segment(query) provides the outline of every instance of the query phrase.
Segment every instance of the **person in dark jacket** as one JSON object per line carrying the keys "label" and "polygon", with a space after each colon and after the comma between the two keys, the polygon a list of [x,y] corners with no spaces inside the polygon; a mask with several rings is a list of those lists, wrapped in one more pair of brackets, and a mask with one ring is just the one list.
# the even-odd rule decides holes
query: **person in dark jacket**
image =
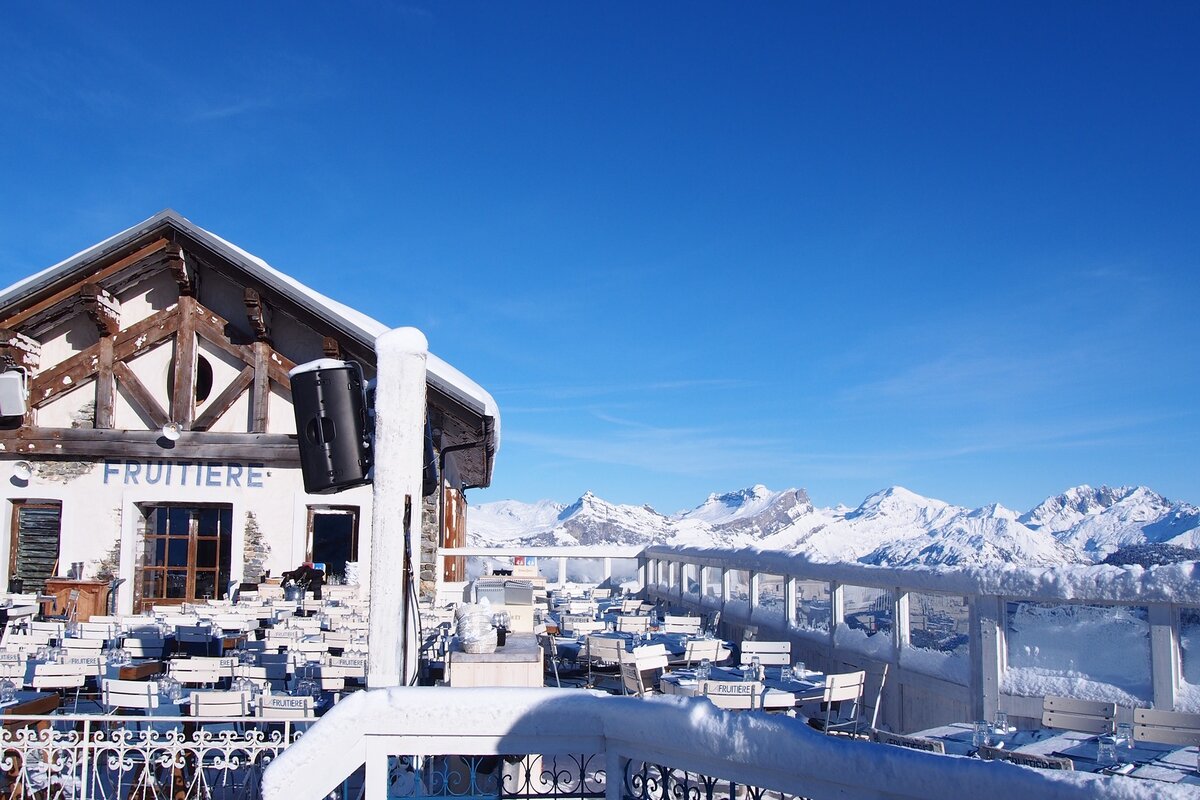
{"label": "person in dark jacket", "polygon": [[290,585],[296,585],[303,591],[312,590],[314,599],[318,600],[322,599],[322,588],[325,576],[324,571],[316,569],[312,561],[304,561],[302,565],[291,571],[283,573],[281,585],[286,588]]}

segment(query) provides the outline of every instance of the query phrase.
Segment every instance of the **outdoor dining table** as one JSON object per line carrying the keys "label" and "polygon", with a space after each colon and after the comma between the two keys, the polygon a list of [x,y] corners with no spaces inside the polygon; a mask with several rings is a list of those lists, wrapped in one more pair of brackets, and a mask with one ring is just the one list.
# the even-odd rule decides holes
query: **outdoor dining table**
{"label": "outdoor dining table", "polygon": [[[782,679],[779,669],[768,669],[763,683],[765,689],[762,699],[762,708],[778,710],[790,709],[801,703],[821,700],[824,694],[825,674],[806,671],[801,679]],[[662,676],[659,685],[664,694],[687,696],[697,696],[700,692],[699,680],[694,670],[674,670]],[[743,671],[736,667],[712,667],[708,679],[715,681],[743,681]]]}
{"label": "outdoor dining table", "polygon": [[[1037,755],[1069,758],[1077,771],[1101,772],[1188,785],[1200,785],[1200,777],[1197,773],[1197,748],[1142,741],[1131,742],[1132,746],[1118,744],[1115,749],[1119,764],[1105,765],[1100,763],[1098,757],[1099,738],[1096,734],[1043,728],[1028,730],[1011,730],[999,738],[1002,745],[1009,750]],[[910,734],[917,737],[943,741],[946,754],[964,756],[973,755],[977,749],[973,743],[974,726],[970,723],[954,723]]]}
{"label": "outdoor dining table", "polygon": [[[686,648],[689,641],[698,640],[703,637],[678,633],[663,633],[653,632],[648,639],[636,633],[607,631],[588,635],[595,637],[623,640],[627,651],[631,651],[636,646],[663,644],[667,652],[669,664],[681,664],[685,662]],[[557,645],[559,657],[568,660],[578,660],[584,652],[585,638],[574,640],[558,640]],[[722,641],[722,645],[728,652],[732,652],[732,643]]]}

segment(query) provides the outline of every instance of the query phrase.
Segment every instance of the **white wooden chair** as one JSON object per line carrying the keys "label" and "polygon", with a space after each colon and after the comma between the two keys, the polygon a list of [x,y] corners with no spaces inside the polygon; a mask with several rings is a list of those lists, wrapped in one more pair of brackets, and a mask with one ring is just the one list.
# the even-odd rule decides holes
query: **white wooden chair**
{"label": "white wooden chair", "polygon": [[700,617],[675,615],[665,615],[660,630],[667,633],[695,635],[700,632],[702,621]]}
{"label": "white wooden chair", "polygon": [[597,684],[595,668],[599,666],[615,666],[619,668],[624,650],[624,641],[619,639],[589,635],[585,641],[585,655],[588,665],[588,686],[595,688]]}
{"label": "white wooden chair", "polygon": [[753,710],[762,708],[762,697],[765,691],[764,685],[760,682],[754,681],[726,681],[704,680],[699,682],[699,694],[719,708],[730,710]]}
{"label": "white wooden chair", "polygon": [[35,665],[30,684],[35,690],[49,690],[57,692],[65,698],[69,693],[74,695],[73,713],[78,710],[79,696],[87,680],[86,665],[74,664],[42,663]]}
{"label": "white wooden chair", "polygon": [[134,658],[161,659],[165,657],[167,646],[166,640],[160,636],[139,632],[126,635],[122,645],[130,654]]}
{"label": "white wooden chair", "polygon": [[114,714],[126,711],[136,711],[147,714],[159,708],[159,684],[155,681],[135,681],[107,679],[101,681],[101,702],[106,714]]}
{"label": "white wooden chair", "polygon": [[643,602],[639,599],[623,599],[621,602],[620,613],[625,614],[636,614],[640,609]]}
{"label": "white wooden chair", "polygon": [[860,725],[860,709],[866,674],[864,670],[847,673],[827,674],[821,705],[822,717],[811,717],[808,724],[826,733],[848,732],[852,735],[857,735]]}
{"label": "white wooden chair", "polygon": [[622,688],[625,695],[645,696],[656,692],[657,680],[662,671],[666,669],[668,661],[667,653],[664,644],[635,647],[632,652],[621,650],[619,654],[619,660],[622,682]]}
{"label": "white wooden chair", "polygon": [[211,629],[207,626],[193,625],[178,625],[176,629],[176,643],[178,651],[186,649],[183,645],[194,644],[203,644],[206,656],[211,654],[216,640]]}
{"label": "white wooden chair", "polygon": [[315,705],[312,697],[297,697],[285,695],[263,695],[258,698],[257,716],[266,719],[315,719]]}
{"label": "white wooden chair", "polygon": [[762,666],[783,666],[791,663],[791,646],[789,641],[769,641],[748,640],[741,642],[741,664],[750,664],[752,658],[757,657]]}
{"label": "white wooden chair", "polygon": [[239,691],[218,691],[214,692],[192,692],[190,696],[189,712],[192,717],[240,717],[249,716],[252,712],[252,706],[249,692]]}
{"label": "white wooden chair", "polygon": [[706,658],[714,664],[723,659],[722,652],[727,653],[718,639],[693,639],[687,641],[685,645],[684,659],[687,667],[691,667]]}
{"label": "white wooden chair", "polygon": [[1116,704],[1111,702],[1089,701],[1048,695],[1044,698],[1042,721],[1043,727],[1091,733],[1108,733],[1115,727]]}
{"label": "white wooden chair", "polygon": [[1200,745],[1200,714],[1135,708],[1134,713],[1134,740],[1189,746]]}
{"label": "white wooden chair", "polygon": [[643,633],[649,630],[650,620],[649,616],[631,615],[618,615],[617,620],[617,630],[621,632],[632,633]]}

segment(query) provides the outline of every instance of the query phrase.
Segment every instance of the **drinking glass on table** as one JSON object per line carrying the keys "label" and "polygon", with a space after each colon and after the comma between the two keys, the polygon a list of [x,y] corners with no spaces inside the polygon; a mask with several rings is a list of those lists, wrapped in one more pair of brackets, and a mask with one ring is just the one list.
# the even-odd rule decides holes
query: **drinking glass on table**
{"label": "drinking glass on table", "polygon": [[797,661],[792,668],[793,675],[795,680],[803,680],[806,676],[806,664],[802,661]]}
{"label": "drinking glass on table", "polygon": [[711,660],[707,658],[702,658],[696,672],[698,680],[707,680],[711,674]]}
{"label": "drinking glass on table", "polygon": [[1002,740],[1007,737],[1009,731],[1007,713],[1002,711],[997,711],[994,720],[994,734]]}
{"label": "drinking glass on table", "polygon": [[1116,734],[1117,744],[1121,747],[1128,750],[1134,747],[1133,727],[1131,723],[1121,723],[1117,725]]}
{"label": "drinking glass on table", "polygon": [[978,720],[973,723],[972,745],[977,748],[983,745],[990,744],[990,726],[986,720]]}
{"label": "drinking glass on table", "polygon": [[1103,766],[1109,766],[1117,763],[1115,739],[1112,735],[1105,735],[1100,737],[1098,741],[1097,762]]}
{"label": "drinking glass on table", "polygon": [[792,667],[786,664],[780,667],[780,677],[782,682],[790,682],[792,679]]}

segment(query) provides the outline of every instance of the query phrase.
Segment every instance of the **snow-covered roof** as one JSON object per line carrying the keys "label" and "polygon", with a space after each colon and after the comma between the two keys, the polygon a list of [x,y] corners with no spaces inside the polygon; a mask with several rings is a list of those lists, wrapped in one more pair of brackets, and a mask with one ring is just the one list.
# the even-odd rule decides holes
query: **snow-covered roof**
{"label": "snow-covered roof", "polygon": [[[6,288],[0,294],[0,309],[61,279],[167,223],[198,240],[247,273],[345,333],[371,347],[377,337],[390,327],[316,291],[273,267],[265,261],[215,234],[197,226],[171,209],[165,209],[146,220]],[[429,384],[483,417],[489,418],[489,450],[493,456],[500,446],[500,411],[492,395],[460,371],[430,352],[427,362],[427,379]]]}

